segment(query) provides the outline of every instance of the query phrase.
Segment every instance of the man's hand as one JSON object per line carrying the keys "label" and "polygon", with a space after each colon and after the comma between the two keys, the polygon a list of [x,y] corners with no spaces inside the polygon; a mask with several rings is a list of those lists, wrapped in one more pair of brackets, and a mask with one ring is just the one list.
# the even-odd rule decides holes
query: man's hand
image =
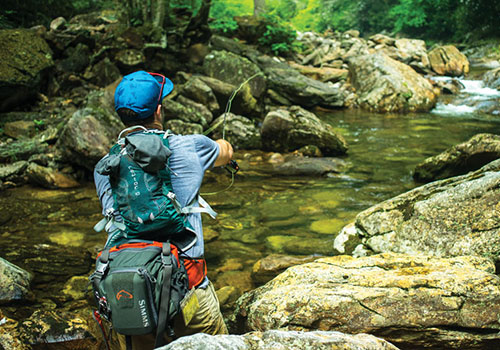
{"label": "man's hand", "polygon": [[225,140],[221,139],[219,139],[215,141],[219,146],[219,154],[214,164],[214,166],[223,166],[229,163],[229,162],[232,158],[233,154],[233,148],[231,144]]}

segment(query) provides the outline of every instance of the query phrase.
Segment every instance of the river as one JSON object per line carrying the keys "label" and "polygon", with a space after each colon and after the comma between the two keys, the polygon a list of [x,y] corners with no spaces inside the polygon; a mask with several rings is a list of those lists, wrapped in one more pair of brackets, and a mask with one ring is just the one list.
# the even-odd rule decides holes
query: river
{"label": "river", "polygon": [[[418,163],[454,145],[465,141],[477,133],[500,133],[500,116],[477,113],[472,106],[449,103],[439,104],[433,112],[417,114],[375,114],[359,111],[322,112],[321,118],[332,124],[346,139],[349,145],[348,155],[342,158],[347,164],[346,170],[339,174],[322,177],[275,176],[269,173],[268,153],[237,150],[236,156],[241,168],[229,190],[205,197],[219,213],[217,221],[205,216],[206,254],[210,277],[217,289],[229,285],[236,287],[239,293],[255,287],[251,278],[251,268],[257,260],[274,253],[293,255],[334,255],[333,242],[338,231],[364,209],[418,186],[412,178],[412,171]],[[54,254],[50,247],[64,246],[63,250],[77,257],[86,251],[91,257],[104,242],[104,234],[93,232],[92,227],[100,218],[100,209],[93,184],[89,183],[75,190],[46,190],[27,186],[6,190],[0,196],[1,247],[0,256],[34,273],[34,303],[18,309],[28,308],[22,313],[29,314],[29,310],[50,303],[55,307],[64,307],[67,300],[56,295],[64,283],[73,275],[88,276],[90,266],[77,261],[62,264],[57,278],[51,279],[54,269],[45,269],[41,266],[53,257],[37,258],[37,254]],[[225,188],[230,182],[230,177],[222,170],[209,175],[201,192],[214,192]],[[484,95],[474,84],[476,91],[463,90],[460,101]]]}

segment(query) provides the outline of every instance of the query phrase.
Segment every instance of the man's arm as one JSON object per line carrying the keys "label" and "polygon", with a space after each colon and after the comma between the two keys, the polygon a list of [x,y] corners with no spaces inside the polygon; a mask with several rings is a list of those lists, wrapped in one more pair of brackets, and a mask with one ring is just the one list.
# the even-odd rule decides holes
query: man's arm
{"label": "man's arm", "polygon": [[217,158],[214,163],[214,166],[223,166],[229,163],[229,162],[232,158],[233,154],[233,148],[231,144],[225,140],[221,139],[214,141],[218,144],[219,148],[219,154]]}

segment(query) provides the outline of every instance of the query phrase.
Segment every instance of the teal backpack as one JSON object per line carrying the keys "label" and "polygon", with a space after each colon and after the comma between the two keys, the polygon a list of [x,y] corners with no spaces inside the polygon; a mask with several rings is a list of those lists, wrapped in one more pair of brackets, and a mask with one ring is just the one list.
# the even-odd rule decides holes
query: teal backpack
{"label": "teal backpack", "polygon": [[[132,239],[162,241],[169,240],[176,243],[181,249],[185,250],[195,243],[196,237],[194,230],[187,220],[187,213],[206,212],[214,218],[217,215],[201,197],[197,196],[195,203],[191,203],[185,207],[181,206],[172,188],[169,161],[171,153],[168,140],[169,132],[150,130],[141,127],[142,131],[132,133],[121,139],[121,135],[132,128],[124,129],[119,137],[118,141],[111,149],[108,155],[99,161],[95,168],[98,173],[109,176],[114,207],[107,211],[105,218],[93,228],[97,231],[101,231],[104,227],[109,232],[113,224],[120,232],[119,238],[112,242],[108,242],[107,246],[116,245]],[[116,218],[117,211],[121,220]],[[200,206],[193,206],[197,201]]]}

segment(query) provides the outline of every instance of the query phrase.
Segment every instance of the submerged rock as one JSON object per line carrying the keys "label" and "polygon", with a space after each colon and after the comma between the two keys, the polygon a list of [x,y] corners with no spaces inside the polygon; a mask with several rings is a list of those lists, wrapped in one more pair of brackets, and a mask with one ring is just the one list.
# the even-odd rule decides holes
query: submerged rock
{"label": "submerged rock", "polygon": [[326,332],[322,331],[308,332],[271,330],[264,332],[253,332],[242,335],[221,335],[213,336],[201,333],[186,337],[182,337],[168,345],[160,348],[157,350],[197,350],[214,349],[237,350],[277,350],[298,349],[321,350],[398,350],[395,346],[383,340],[367,334],[350,335],[337,332]]}
{"label": "submerged rock", "polygon": [[349,61],[349,69],[353,85],[357,91],[359,105],[363,108],[371,111],[382,112],[399,112],[428,111],[435,106],[437,97],[430,82],[421,76],[410,67],[405,64],[395,60],[380,52],[377,53],[351,57]]}
{"label": "submerged rock", "polygon": [[273,173],[282,176],[323,176],[328,174],[341,173],[347,168],[347,164],[344,160],[337,158],[320,157],[316,158],[300,157],[294,157],[281,164],[277,165],[273,168]]}
{"label": "submerged rock", "polygon": [[32,275],[28,272],[12,264],[6,260],[0,257],[0,303],[23,300],[30,291],[30,283],[32,279]]}
{"label": "submerged rock", "polygon": [[413,176],[416,180],[425,182],[442,179],[467,173],[478,169],[492,161],[500,158],[500,136],[491,134],[478,134],[467,141],[457,145],[436,156],[427,159],[415,168]]}
{"label": "submerged rock", "polygon": [[[354,225],[355,236],[360,237],[367,248],[375,252],[396,252],[410,254],[426,254],[439,257],[447,257],[465,255],[472,255],[488,257],[500,264],[500,229],[498,223],[498,212],[500,208],[500,160],[496,160],[476,171],[468,174],[430,183],[407,192],[376,205],[358,214]],[[343,239],[341,234],[336,240]]]}
{"label": "submerged rock", "polygon": [[291,267],[265,285],[243,295],[237,302],[237,307],[232,321],[239,332],[256,331],[266,331],[272,329],[302,331],[306,330],[337,331],[349,333],[371,333],[404,348],[483,349],[500,341],[500,278],[494,274],[494,266],[488,259],[476,257],[461,257],[445,259],[411,255],[389,253],[358,259],[347,256],[322,258],[307,264]]}
{"label": "submerged rock", "polygon": [[262,125],[261,134],[263,146],[266,150],[273,151],[293,151],[303,146],[314,145],[318,147],[324,155],[337,155],[347,153],[347,144],[343,137],[334,130],[332,126],[322,121],[314,114],[298,106],[293,106],[287,109],[278,109],[267,114]]}

